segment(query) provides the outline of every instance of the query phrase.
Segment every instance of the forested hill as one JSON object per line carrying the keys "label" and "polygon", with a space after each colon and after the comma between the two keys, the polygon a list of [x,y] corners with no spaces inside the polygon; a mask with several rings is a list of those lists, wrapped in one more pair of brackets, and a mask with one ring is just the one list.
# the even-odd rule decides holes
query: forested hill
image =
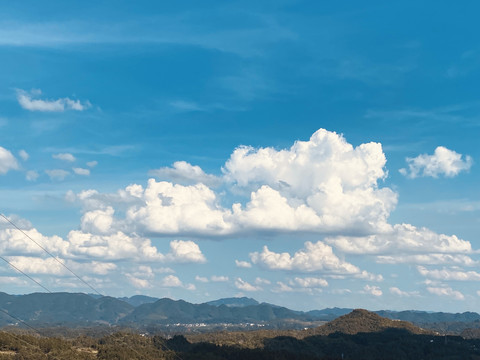
{"label": "forested hill", "polygon": [[203,359],[230,360],[234,359],[277,360],[382,360],[386,359],[405,360],[417,359],[436,360],[468,359],[473,360],[480,358],[480,339],[466,339],[459,336],[442,336],[423,330],[403,321],[393,321],[364,310],[354,311],[313,330],[290,331],[267,330],[237,332],[228,332],[224,331],[192,335],[177,335],[167,338],[157,334],[153,335],[137,334],[133,332],[117,332],[97,337],[82,336],[70,338],[65,336],[54,338],[15,333],[0,332],[0,359],[52,359],[60,360],[127,359],[132,360],[139,359],[194,360]]}
{"label": "forested hill", "polygon": [[432,331],[428,331],[414,325],[409,322],[398,320],[393,320],[377,315],[379,314],[362,309],[357,309],[330,322],[316,329],[310,329],[305,333],[319,335],[329,335],[333,333],[338,332],[345,334],[350,334],[380,332],[389,329],[402,329],[414,334],[432,334]]}

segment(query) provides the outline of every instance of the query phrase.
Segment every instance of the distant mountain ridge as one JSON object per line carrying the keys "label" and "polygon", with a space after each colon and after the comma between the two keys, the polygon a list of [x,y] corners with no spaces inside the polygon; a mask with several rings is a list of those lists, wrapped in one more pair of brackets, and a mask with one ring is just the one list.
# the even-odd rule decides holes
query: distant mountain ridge
{"label": "distant mountain ridge", "polygon": [[295,312],[286,308],[264,304],[237,306],[230,306],[220,301],[221,305],[217,306],[206,303],[200,304],[193,304],[180,300],[175,301],[167,298],[163,298],[154,303],[140,305],[134,309],[131,313],[121,320],[122,323],[140,323],[153,324],[158,323],[162,324],[171,323],[193,323],[197,322],[214,323],[266,322],[281,319],[290,319],[301,318],[305,320],[309,317],[305,315],[299,315]]}
{"label": "distant mountain ridge", "polygon": [[[12,315],[14,318],[0,311],[0,326],[19,323],[13,319],[17,318],[35,326],[56,326],[81,327],[99,325],[115,325],[141,327],[158,325],[203,323],[208,324],[255,324],[259,326],[270,326],[286,328],[316,326],[321,322],[331,321],[349,313],[353,309],[339,308],[330,308],[305,312],[292,310],[284,307],[266,303],[260,303],[254,299],[245,297],[220,299],[200,304],[193,304],[182,300],[162,299],[140,295],[120,298],[92,296],[81,293],[36,293],[25,295],[11,295],[0,292],[0,309]],[[403,311],[399,312],[383,310],[374,313],[386,318],[411,322],[423,328],[431,328],[443,333],[460,333],[468,328],[475,329],[480,328],[480,314],[471,312],[453,314],[440,312],[434,313],[419,311]]]}
{"label": "distant mountain ridge", "polygon": [[159,298],[141,295],[134,295],[136,296],[128,297],[124,297],[118,298],[118,299],[127,303],[135,307],[145,304],[149,303],[153,303],[159,300]]}
{"label": "distant mountain ridge", "polygon": [[259,305],[260,303],[254,299],[253,298],[241,297],[232,297],[230,298],[224,298],[212,301],[206,302],[205,304],[216,306],[224,305],[228,307],[242,307],[255,305]]}

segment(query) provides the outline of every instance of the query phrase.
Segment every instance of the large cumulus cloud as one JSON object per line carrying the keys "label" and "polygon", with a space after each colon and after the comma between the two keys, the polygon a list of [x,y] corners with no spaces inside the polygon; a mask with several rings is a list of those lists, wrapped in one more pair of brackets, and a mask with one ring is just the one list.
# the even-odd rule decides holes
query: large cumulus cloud
{"label": "large cumulus cloud", "polygon": [[[262,231],[277,232],[311,232],[323,234],[370,234],[389,230],[387,219],[397,202],[397,194],[392,190],[379,184],[387,175],[385,168],[386,160],[380,144],[376,143],[361,144],[355,148],[339,134],[320,129],[307,141],[297,141],[288,149],[238,147],[223,166],[223,176],[214,178],[224,183],[222,190],[217,192],[208,186],[213,178],[197,167],[182,162],[181,168],[177,163],[171,171],[164,170],[155,172],[159,180],[150,179],[145,189],[141,184],[131,185],[118,193],[132,198],[122,225],[141,234],[162,236],[176,234],[219,236]],[[115,196],[104,196],[102,200],[95,190],[81,193],[81,201],[87,203],[94,199],[103,211],[110,206]],[[190,183],[196,179],[196,183],[183,185],[163,180],[161,174],[170,179],[180,169],[194,169],[194,173],[201,176],[189,176]],[[244,201],[231,201],[231,194],[244,195]]]}

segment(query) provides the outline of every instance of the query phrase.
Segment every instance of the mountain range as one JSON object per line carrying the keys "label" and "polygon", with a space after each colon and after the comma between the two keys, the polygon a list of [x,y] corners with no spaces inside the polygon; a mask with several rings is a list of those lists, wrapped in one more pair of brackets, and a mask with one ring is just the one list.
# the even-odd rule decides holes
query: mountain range
{"label": "mountain range", "polygon": [[[0,326],[13,325],[22,326],[22,322],[38,327],[64,326],[69,327],[86,327],[98,325],[134,327],[135,328],[177,326],[201,328],[221,324],[225,326],[252,326],[252,328],[294,328],[315,327],[325,322],[333,320],[351,312],[353,309],[339,308],[329,308],[304,312],[266,303],[261,303],[248,297],[219,299],[201,304],[194,304],[181,300],[163,299],[139,295],[126,298],[102,297],[79,293],[36,293],[25,295],[11,295],[0,292]],[[383,310],[375,312],[377,315],[394,320],[408,321],[419,326],[443,332],[460,333],[467,328],[480,329],[480,314],[473,312],[453,313],[414,311],[403,311],[399,312]]]}

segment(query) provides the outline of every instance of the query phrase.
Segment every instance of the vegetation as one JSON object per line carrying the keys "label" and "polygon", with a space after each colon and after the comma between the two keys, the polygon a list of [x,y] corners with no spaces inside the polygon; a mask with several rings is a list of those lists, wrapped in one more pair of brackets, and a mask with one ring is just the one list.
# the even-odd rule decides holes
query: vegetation
{"label": "vegetation", "polygon": [[299,359],[305,360],[316,359],[352,359],[359,360],[394,359],[398,360],[409,359],[480,359],[480,340],[467,340],[460,337],[448,337],[413,334],[403,329],[388,329],[380,332],[349,334],[335,333],[328,335],[307,336],[303,339],[287,336],[252,338],[255,344],[262,344],[258,346],[248,342],[242,344],[220,345],[210,342],[189,342],[182,334],[167,340],[160,336],[145,336],[125,332],[117,333],[98,339],[87,337],[80,337],[73,339],[47,338],[30,335],[16,335],[0,331],[0,359],[34,359],[74,359],[115,359],[119,360],[142,359],[164,359],[171,360],[182,359],[186,360],[201,359],[217,360],[254,359],[264,360]]}
{"label": "vegetation", "polygon": [[200,359],[217,360],[225,359],[232,360],[241,359],[278,360],[286,359],[301,360],[320,360],[349,359],[362,360],[393,359],[397,360],[410,359],[438,360],[447,359],[463,359],[480,360],[480,339],[466,339],[459,336],[442,336],[429,333],[406,322],[389,320],[363,310],[357,310],[315,330],[316,334],[312,335],[311,330],[299,331],[268,330],[244,332],[218,332],[185,336],[179,335],[167,338],[159,335],[148,335],[135,333],[131,331],[122,331],[97,337],[82,335],[73,338],[59,337],[43,337],[38,335],[23,333],[0,332],[0,360],[35,359],[57,360],[68,359],[105,359],[129,360],[137,359],[196,360]]}

